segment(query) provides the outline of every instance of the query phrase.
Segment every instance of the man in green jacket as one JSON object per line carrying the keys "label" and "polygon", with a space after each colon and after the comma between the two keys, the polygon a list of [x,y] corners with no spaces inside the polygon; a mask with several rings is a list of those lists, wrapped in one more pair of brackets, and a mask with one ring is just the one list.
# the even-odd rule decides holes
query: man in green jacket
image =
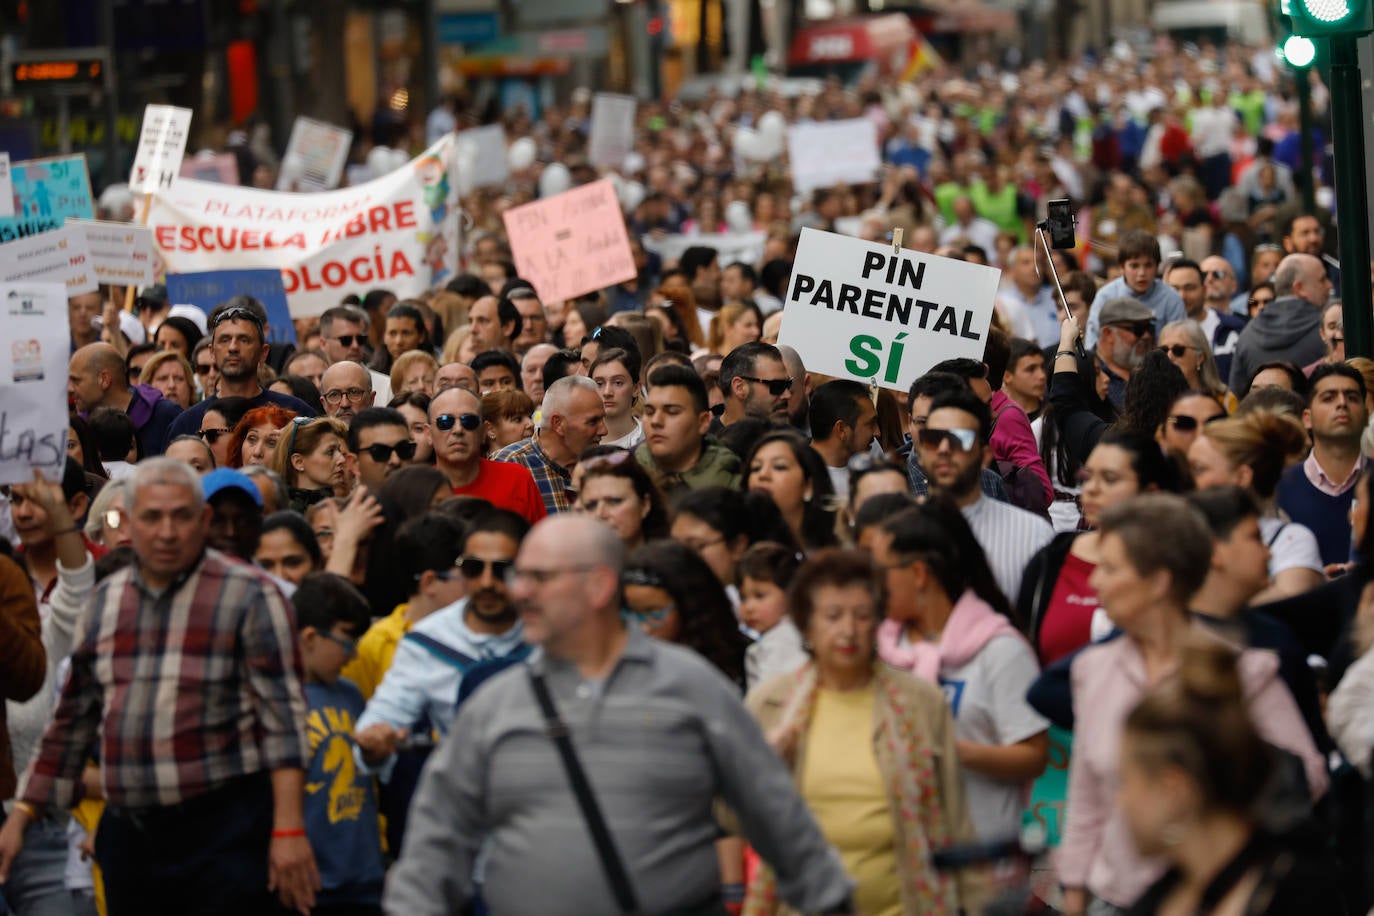
{"label": "man in green jacket", "polygon": [[737,487],[740,477],[740,461],[734,453],[706,434],[712,418],[705,384],[692,368],[676,365],[662,365],[649,376],[643,419],[646,440],[635,450],[635,457],[653,476],[666,496],[671,497],[682,490],[711,486]]}

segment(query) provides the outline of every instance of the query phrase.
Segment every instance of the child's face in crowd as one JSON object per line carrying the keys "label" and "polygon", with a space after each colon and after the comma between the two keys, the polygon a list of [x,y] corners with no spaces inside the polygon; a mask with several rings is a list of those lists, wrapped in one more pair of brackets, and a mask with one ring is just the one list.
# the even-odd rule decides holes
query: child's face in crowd
{"label": "child's face in crowd", "polygon": [[1123,275],[1128,286],[1134,293],[1141,294],[1146,293],[1156,277],[1158,270],[1158,262],[1150,258],[1131,258],[1123,264]]}
{"label": "child's face in crowd", "polygon": [[309,681],[331,685],[338,681],[342,669],[356,654],[356,642],[358,635],[350,624],[336,623],[329,631],[322,631],[312,627],[306,627],[301,631],[300,640],[304,668]]}
{"label": "child's face in crowd", "polygon": [[785,592],[771,580],[760,580],[745,576],[741,588],[740,616],[744,623],[760,633],[765,633],[775,627],[787,613],[787,602]]}

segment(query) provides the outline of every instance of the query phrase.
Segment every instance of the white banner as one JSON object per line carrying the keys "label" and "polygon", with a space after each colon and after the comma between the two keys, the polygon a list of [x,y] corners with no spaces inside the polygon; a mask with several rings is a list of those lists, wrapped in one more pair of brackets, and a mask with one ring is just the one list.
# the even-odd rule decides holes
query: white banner
{"label": "white banner", "polygon": [[351,145],[352,131],[298,115],[294,122],[278,178],[277,190],[313,192],[335,189],[341,181]]}
{"label": "white banner", "polygon": [[618,170],[623,168],[627,157],[634,147],[637,100],[632,96],[598,92],[593,99],[588,147],[588,158],[592,165]]}
{"label": "white banner", "polygon": [[0,283],[44,284],[55,283],[65,285],[68,297],[98,291],[98,286],[90,252],[84,232],[75,227],[65,226],[60,228],[0,245]]}
{"label": "white banner", "polygon": [[912,382],[940,361],[955,358],[982,359],[1000,276],[998,269],[903,249],[895,255],[890,244],[869,242],[805,227],[801,233],[778,342],[795,348],[809,371],[868,383],[874,380],[882,387],[907,392]]}
{"label": "white banner", "polygon": [[339,303],[345,294],[385,288],[401,298],[413,297],[453,277],[459,252],[457,194],[451,175],[455,139],[450,134],[400,169],[373,181],[347,189],[309,194],[268,191],[183,180],[155,197],[149,221],[156,249],[170,274],[271,267],[280,269],[293,318],[312,317]]}
{"label": "white banner", "polygon": [[759,269],[767,239],[767,233],[762,231],[744,233],[701,234],[697,235],[674,234],[656,238],[646,233],[641,240],[645,249],[659,255],[665,262],[676,263],[687,248],[695,246],[710,247],[718,252],[718,265],[723,268],[738,261]]}
{"label": "white banner", "polygon": [[878,179],[882,165],[876,126],[867,117],[847,120],[798,124],[788,128],[787,139],[791,173],[795,192],[804,195],[818,188],[844,184],[868,183]]}
{"label": "white banner", "polygon": [[192,110],[162,105],[147,105],[145,109],[139,143],[131,171],[129,185],[133,193],[152,193],[171,187],[179,173],[189,135]]}
{"label": "white banner", "polygon": [[40,469],[49,480],[60,480],[66,459],[67,431],[67,373],[69,350],[67,290],[58,283],[0,283],[0,322],[6,331],[0,344],[0,485],[32,482],[34,468]]}
{"label": "white banner", "polygon": [[156,283],[152,229],[134,224],[68,218],[67,225],[77,227],[85,236],[92,259],[92,266],[98,283],[125,286],[145,287]]}

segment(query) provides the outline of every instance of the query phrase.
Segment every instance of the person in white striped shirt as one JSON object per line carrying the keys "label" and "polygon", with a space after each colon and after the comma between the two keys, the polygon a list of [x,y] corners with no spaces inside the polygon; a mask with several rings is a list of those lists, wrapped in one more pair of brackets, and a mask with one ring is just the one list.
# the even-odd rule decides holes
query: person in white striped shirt
{"label": "person in white striped shirt", "polygon": [[986,457],[991,427],[989,408],[972,391],[952,391],[939,396],[932,402],[925,427],[917,433],[916,449],[933,491],[946,494],[959,506],[986,555],[998,585],[1010,600],[1016,599],[1027,563],[1054,535],[1050,524],[1035,514],[1005,503],[989,499],[983,495],[980,480]]}

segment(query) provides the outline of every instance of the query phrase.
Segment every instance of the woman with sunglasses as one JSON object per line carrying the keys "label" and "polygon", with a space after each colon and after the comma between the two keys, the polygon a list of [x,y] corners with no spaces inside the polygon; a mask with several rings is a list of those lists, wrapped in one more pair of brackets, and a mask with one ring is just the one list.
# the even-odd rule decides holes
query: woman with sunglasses
{"label": "woman with sunglasses", "polygon": [[757,441],[746,457],[741,488],[747,491],[765,493],[770,496],[804,550],[836,545],[835,514],[829,503],[834,494],[828,471],[818,453],[797,433],[780,429],[765,435]]}
{"label": "woman with sunglasses", "polygon": [[1287,520],[1276,505],[1276,489],[1284,469],[1305,456],[1309,446],[1308,432],[1293,418],[1263,410],[1208,424],[1199,434],[1186,454],[1197,489],[1234,485],[1249,491],[1261,509],[1260,526],[1262,539],[1269,548],[1270,587],[1250,602],[1260,604],[1307,592],[1325,582],[1324,568],[1315,536],[1307,527]]}
{"label": "woman with sunglasses", "polygon": [[1210,396],[1225,408],[1228,414],[1233,412],[1240,402],[1220,378],[1215,358],[1201,324],[1191,319],[1167,324],[1159,334],[1159,347],[1182,372],[1190,388]]}
{"label": "woman with sunglasses", "polygon": [[299,513],[317,502],[335,495],[338,488],[346,484],[349,453],[346,446],[347,428],[342,422],[331,418],[311,418],[295,417],[273,451],[270,467],[279,474],[288,485],[291,509]]}
{"label": "woman with sunglasses", "polygon": [[247,412],[252,408],[252,402],[249,398],[239,397],[215,398],[213,405],[209,406],[202,415],[198,433],[200,437],[213,451],[216,467],[226,467],[229,457],[229,451],[233,429]]}
{"label": "woman with sunglasses", "polygon": [[577,463],[582,477],[577,492],[577,510],[597,517],[614,529],[628,549],[634,549],[648,540],[666,538],[668,534],[668,517],[661,494],[646,470],[635,460],[629,451],[618,450],[595,457],[584,457]]}
{"label": "woman with sunglasses", "polygon": [[1178,473],[1153,439],[1134,432],[1110,431],[1103,436],[1080,471],[1081,509],[1085,530],[1059,534],[1029,561],[1016,602],[1017,615],[1027,626],[1027,631],[1042,666],[1047,666],[1111,631],[1108,623],[1089,580],[1101,559],[1101,538],[1096,529],[1104,512],[1139,494],[1160,491],[1173,492],[1179,489]]}
{"label": "woman with sunglasses", "polygon": [[274,406],[253,408],[245,414],[231,433],[228,454],[228,466],[238,468],[255,465],[267,466],[280,439],[296,416],[293,412]]}
{"label": "woman with sunglasses", "polygon": [[254,562],[266,572],[293,585],[299,585],[307,574],[321,570],[324,564],[319,544],[311,527],[299,513],[291,511],[279,511],[271,514],[263,521],[258,545],[254,557]]}

